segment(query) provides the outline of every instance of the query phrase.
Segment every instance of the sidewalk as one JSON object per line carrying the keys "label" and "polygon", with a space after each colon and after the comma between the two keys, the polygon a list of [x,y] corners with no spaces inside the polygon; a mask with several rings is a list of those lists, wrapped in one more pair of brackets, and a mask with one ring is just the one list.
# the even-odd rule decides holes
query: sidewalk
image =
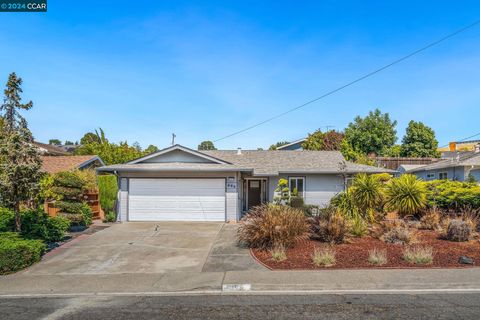
{"label": "sidewalk", "polygon": [[480,291],[480,268],[452,269],[380,270],[335,270],[309,271],[254,271],[200,272],[176,272],[145,274],[76,275],[32,275],[22,274],[0,277],[0,295],[38,295],[61,294],[81,295],[86,294],[154,294],[211,293],[238,293],[238,290],[246,290],[251,293],[272,292],[295,292],[304,293],[309,291],[317,293],[380,292],[431,291],[435,292],[450,291]]}

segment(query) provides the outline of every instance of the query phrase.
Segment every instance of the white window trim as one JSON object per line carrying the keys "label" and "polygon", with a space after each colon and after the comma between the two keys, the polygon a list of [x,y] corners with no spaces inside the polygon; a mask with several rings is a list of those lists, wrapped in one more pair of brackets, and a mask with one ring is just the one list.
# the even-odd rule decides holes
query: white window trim
{"label": "white window trim", "polygon": [[[297,180],[299,179],[303,180],[303,191],[301,196],[304,200],[305,199],[306,191],[305,177],[301,176],[291,176],[293,177],[289,177],[288,180],[289,183],[288,184],[289,190],[290,188],[292,178]],[[292,191],[294,190],[290,190],[290,194]]]}
{"label": "white window trim", "polygon": [[[448,179],[448,172],[446,171],[442,171],[444,172],[439,172],[438,174],[438,178],[439,180]],[[446,177],[445,178],[441,178],[442,173],[443,175],[444,173]]]}
{"label": "white window trim", "polygon": [[426,179],[429,180],[435,180],[436,178],[436,173],[426,173]]}

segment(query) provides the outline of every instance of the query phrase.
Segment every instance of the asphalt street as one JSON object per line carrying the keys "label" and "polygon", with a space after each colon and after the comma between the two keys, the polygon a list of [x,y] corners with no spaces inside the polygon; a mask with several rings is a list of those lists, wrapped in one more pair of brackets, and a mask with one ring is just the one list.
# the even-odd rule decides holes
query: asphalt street
{"label": "asphalt street", "polygon": [[447,294],[393,294],[335,295],[331,294],[313,295],[214,295],[179,296],[89,296],[67,297],[0,297],[0,319],[4,320],[17,319],[79,319],[83,320],[92,319],[216,319],[379,319],[480,319],[480,293],[449,293]]}

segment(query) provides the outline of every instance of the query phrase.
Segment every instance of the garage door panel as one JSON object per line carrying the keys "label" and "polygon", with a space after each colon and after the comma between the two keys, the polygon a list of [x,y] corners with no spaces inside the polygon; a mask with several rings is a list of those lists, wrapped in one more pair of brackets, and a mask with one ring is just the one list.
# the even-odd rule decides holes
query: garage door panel
{"label": "garage door panel", "polygon": [[225,183],[224,179],[131,179],[129,190],[129,221],[151,221],[174,220],[197,221],[225,221]]}

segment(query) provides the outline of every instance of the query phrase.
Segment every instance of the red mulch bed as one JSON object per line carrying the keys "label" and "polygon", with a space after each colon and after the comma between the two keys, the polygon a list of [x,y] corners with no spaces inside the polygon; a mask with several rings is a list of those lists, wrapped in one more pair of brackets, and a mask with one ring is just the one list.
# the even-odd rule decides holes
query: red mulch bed
{"label": "red mulch bed", "polygon": [[[436,231],[419,230],[417,236],[418,242],[414,245],[423,246],[429,246],[433,247],[435,253],[433,263],[429,265],[415,265],[410,264],[403,259],[403,253],[404,245],[388,244],[380,240],[368,236],[361,238],[353,238],[347,243],[332,246],[336,254],[336,265],[327,269],[375,268],[461,268],[472,267],[472,265],[460,264],[458,261],[460,256],[466,256],[474,259],[475,263],[480,263],[480,240],[472,240],[468,242],[453,242],[441,239]],[[311,257],[315,247],[321,248],[330,246],[328,244],[312,240],[306,240],[300,242],[294,247],[287,250],[287,260],[280,262],[273,261],[269,252],[256,249],[251,250],[253,256],[262,263],[273,270],[295,269],[299,270],[312,269],[325,269],[325,267],[316,267],[312,262]],[[388,263],[382,266],[372,266],[367,261],[370,249],[387,249],[387,255]]]}

